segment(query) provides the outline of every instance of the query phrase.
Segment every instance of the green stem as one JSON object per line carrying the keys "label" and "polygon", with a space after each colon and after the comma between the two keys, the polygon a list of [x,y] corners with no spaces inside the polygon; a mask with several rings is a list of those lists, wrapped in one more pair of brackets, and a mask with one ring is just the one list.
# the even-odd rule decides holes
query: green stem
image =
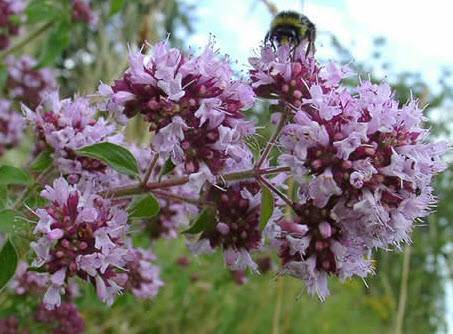
{"label": "green stem", "polygon": [[49,22],[47,23],[37,30],[33,32],[22,40],[17,43],[10,48],[0,53],[0,59],[4,59],[7,56],[21,49],[28,44],[33,40],[52,27],[54,23],[53,22]]}
{"label": "green stem", "polygon": [[160,190],[153,190],[152,193],[157,196],[160,197],[167,199],[172,200],[179,202],[183,202],[195,205],[200,205],[200,201],[196,199],[177,195],[172,193],[168,193]]}
{"label": "green stem", "polygon": [[157,154],[156,153],[143,179],[142,184],[145,185],[147,184],[154,169],[156,165],[159,158],[159,155]]}
{"label": "green stem", "polygon": [[261,183],[272,192],[278,196],[291,208],[295,209],[293,201],[291,200],[276,187],[269,182],[261,176],[258,176],[257,180]]}
{"label": "green stem", "polygon": [[402,274],[400,292],[398,307],[396,321],[395,330],[395,334],[402,334],[403,332],[404,317],[405,313],[407,296],[408,292],[408,283],[410,267],[411,248],[410,244],[405,247],[402,269]]}
{"label": "green stem", "polygon": [[255,166],[258,169],[262,166],[279,137],[283,128],[285,125],[288,118],[288,114],[286,112],[282,112],[279,122],[275,131],[272,137],[266,146],[261,156]]}

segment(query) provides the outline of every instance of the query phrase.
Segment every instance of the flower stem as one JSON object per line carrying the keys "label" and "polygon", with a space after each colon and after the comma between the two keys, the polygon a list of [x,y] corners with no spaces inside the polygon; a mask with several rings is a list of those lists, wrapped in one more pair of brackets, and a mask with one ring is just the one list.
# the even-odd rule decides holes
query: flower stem
{"label": "flower stem", "polygon": [[278,196],[290,207],[294,209],[294,204],[292,200],[291,200],[284,194],[273,185],[264,178],[262,176],[258,176],[257,178],[258,182],[262,183],[265,187],[266,187],[272,192]]}
{"label": "flower stem", "polygon": [[398,307],[396,321],[395,330],[395,334],[402,334],[403,332],[404,317],[405,313],[407,296],[408,290],[408,283],[410,267],[411,247],[410,245],[406,245],[404,252],[404,255],[402,269],[402,274],[400,292]]}
{"label": "flower stem", "polygon": [[173,200],[179,202],[183,202],[195,205],[199,205],[200,203],[200,201],[196,199],[192,198],[185,197],[181,196],[171,193],[166,192],[159,190],[153,190],[152,193],[159,197],[165,198],[166,199]]}
{"label": "flower stem", "polygon": [[7,56],[21,49],[28,44],[33,40],[45,32],[53,26],[54,22],[48,22],[40,28],[33,32],[22,40],[17,43],[10,48],[0,53],[0,59],[4,59]]}
{"label": "flower stem", "polygon": [[146,185],[149,180],[153,170],[155,170],[154,169],[159,158],[159,155],[157,154],[156,153],[143,179],[142,184],[145,185]]}
{"label": "flower stem", "polygon": [[270,140],[267,144],[263,152],[255,166],[258,170],[261,167],[267,158],[270,152],[274,146],[280,135],[282,130],[286,123],[288,117],[286,112],[282,112],[281,116],[276,129],[273,135]]}
{"label": "flower stem", "polygon": [[[111,189],[101,193],[102,196],[111,197],[123,197],[141,194],[158,189],[168,188],[185,184],[189,181],[189,176],[182,176],[158,182],[148,183],[146,185],[141,182],[126,186]],[[222,175],[218,177],[218,183],[223,183],[227,181],[234,181],[257,177],[261,175],[269,175],[283,172],[287,172],[291,169],[288,167],[276,167],[274,168],[266,168],[257,170],[253,169]]]}

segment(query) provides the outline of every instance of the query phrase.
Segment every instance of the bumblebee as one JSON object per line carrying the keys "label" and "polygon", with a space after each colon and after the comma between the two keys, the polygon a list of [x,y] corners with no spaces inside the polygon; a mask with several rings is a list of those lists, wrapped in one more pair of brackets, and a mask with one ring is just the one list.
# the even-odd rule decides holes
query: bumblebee
{"label": "bumblebee", "polygon": [[269,32],[265,35],[265,44],[270,43],[275,49],[275,43],[279,46],[289,44],[294,48],[298,46],[301,42],[306,40],[308,44],[306,52],[306,56],[311,52],[315,52],[314,43],[316,35],[316,27],[306,16],[293,11],[284,11],[277,14],[272,20]]}

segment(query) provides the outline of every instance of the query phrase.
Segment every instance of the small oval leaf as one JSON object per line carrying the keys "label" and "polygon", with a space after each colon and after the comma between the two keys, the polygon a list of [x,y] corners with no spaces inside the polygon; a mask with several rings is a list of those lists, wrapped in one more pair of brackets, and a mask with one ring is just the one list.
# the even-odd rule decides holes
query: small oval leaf
{"label": "small oval leaf", "polygon": [[161,173],[160,171],[160,176],[164,176],[170,173],[174,170],[176,166],[175,165],[172,161],[170,157],[169,159],[167,159],[162,168]]}
{"label": "small oval leaf", "polygon": [[269,189],[263,186],[262,190],[261,203],[260,224],[260,230],[263,230],[267,224],[273,213],[274,207],[274,199],[273,195]]}
{"label": "small oval leaf", "polygon": [[13,231],[14,227],[14,220],[16,215],[15,211],[7,209],[0,211],[0,233],[9,233]]}
{"label": "small oval leaf", "polygon": [[44,150],[39,154],[33,162],[31,166],[31,170],[35,172],[39,172],[43,171],[51,166],[53,161],[52,156],[51,157],[52,152],[49,150]]}
{"label": "small oval leaf", "polygon": [[205,207],[200,214],[194,221],[190,228],[184,231],[183,233],[188,234],[197,234],[204,231],[209,230],[213,228],[216,220],[215,214],[215,210],[214,209],[210,207]]}
{"label": "small oval leaf", "polygon": [[0,291],[6,286],[10,279],[14,276],[18,262],[18,258],[16,250],[12,242],[8,239],[5,243],[0,253]]}
{"label": "small oval leaf", "polygon": [[130,219],[138,219],[151,218],[155,216],[159,213],[160,209],[159,203],[155,197],[151,195],[147,195],[135,201],[129,206],[128,210]]}
{"label": "small oval leaf", "polygon": [[132,153],[125,148],[121,146],[112,143],[106,142],[96,144],[84,147],[76,151],[78,155],[92,158],[100,160],[108,165],[120,173],[136,177],[139,175],[138,165],[136,160]]}
{"label": "small oval leaf", "polygon": [[2,165],[4,166],[0,166],[0,185],[27,185],[31,183],[32,183],[32,179],[29,174],[22,170],[18,168],[6,165]]}

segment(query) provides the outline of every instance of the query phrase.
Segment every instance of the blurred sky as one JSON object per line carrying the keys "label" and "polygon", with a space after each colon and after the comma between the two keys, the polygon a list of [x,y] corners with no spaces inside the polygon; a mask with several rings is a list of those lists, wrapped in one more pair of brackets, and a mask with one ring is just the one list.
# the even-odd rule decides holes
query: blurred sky
{"label": "blurred sky", "polygon": [[[398,73],[405,71],[419,72],[426,81],[434,87],[442,73],[442,68],[453,71],[453,25],[451,17],[453,13],[453,0],[304,0],[270,0],[281,10],[290,9],[305,13],[316,25],[319,37],[316,44],[319,57],[329,59],[336,56],[329,45],[326,32],[332,32],[354,57],[351,61],[366,61],[371,58],[373,51],[373,40],[378,37],[384,37],[387,42],[382,51],[382,61],[392,64],[392,69]],[[246,69],[247,59],[260,44],[267,30],[272,17],[267,8],[260,0],[186,0],[186,2],[196,4],[194,23],[195,32],[189,39],[188,44],[193,47],[203,47],[209,39],[209,34],[213,34],[222,53],[229,54],[233,60],[238,60],[239,69]],[[447,284],[447,319],[449,323],[449,329],[453,334],[453,284]],[[385,76],[384,71],[378,75]]]}
{"label": "blurred sky", "polygon": [[[290,9],[305,13],[316,25],[320,36],[317,42],[317,51],[322,58],[332,58],[334,54],[326,41],[326,31],[334,33],[343,45],[347,46],[356,60],[369,60],[373,50],[373,38],[384,36],[388,44],[382,49],[383,61],[391,63],[393,68],[400,72],[405,70],[419,72],[430,82],[435,82],[441,74],[441,68],[453,69],[453,51],[452,34],[453,30],[451,18],[453,11],[453,0],[432,0],[428,1],[414,0],[375,0],[371,1],[355,0],[273,0],[279,10]],[[189,40],[191,46],[201,46],[205,45],[210,33],[214,34],[222,52],[228,54],[241,65],[245,64],[253,49],[257,47],[267,31],[271,16],[265,5],[259,0],[187,0],[187,2],[196,4],[195,33]]]}

